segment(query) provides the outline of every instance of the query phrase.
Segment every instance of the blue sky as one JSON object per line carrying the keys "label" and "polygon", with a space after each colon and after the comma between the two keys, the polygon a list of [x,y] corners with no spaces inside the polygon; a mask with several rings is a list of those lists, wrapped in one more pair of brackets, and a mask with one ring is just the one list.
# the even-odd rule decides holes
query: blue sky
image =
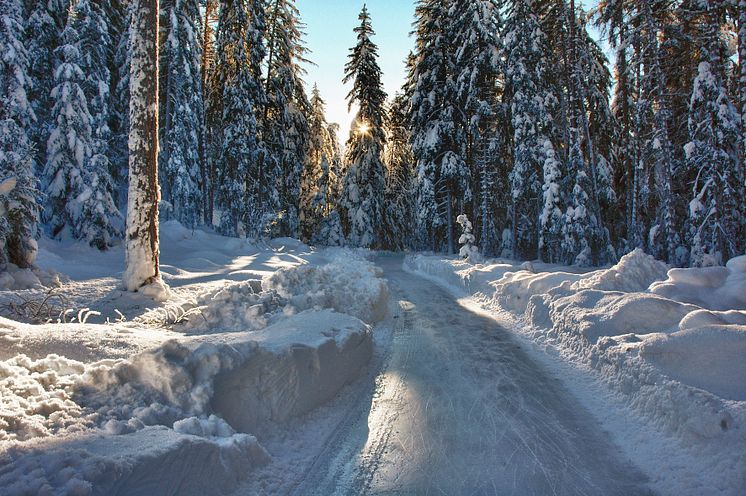
{"label": "blue sky", "polygon": [[409,36],[414,14],[414,2],[403,0],[370,0],[366,1],[346,0],[297,0],[297,5],[306,24],[306,44],[313,51],[308,57],[317,65],[307,67],[308,73],[305,78],[309,88],[316,82],[327,104],[327,117],[329,121],[338,123],[341,127],[340,141],[346,141],[352,116],[347,111],[346,96],[350,88],[341,84],[349,50],[357,42],[353,30],[358,24],[358,15],[364,3],[368,6],[376,34],[373,40],[379,45],[379,61],[382,71],[385,90],[391,95],[401,87],[405,76],[404,61],[414,42]]}

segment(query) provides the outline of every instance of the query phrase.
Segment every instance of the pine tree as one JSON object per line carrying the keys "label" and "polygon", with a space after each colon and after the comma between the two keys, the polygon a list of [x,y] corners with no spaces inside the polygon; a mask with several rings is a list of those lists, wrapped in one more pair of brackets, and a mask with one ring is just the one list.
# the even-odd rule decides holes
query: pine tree
{"label": "pine tree", "polygon": [[29,66],[28,72],[31,84],[28,89],[28,99],[37,118],[37,125],[28,130],[38,155],[37,160],[38,164],[46,163],[45,154],[47,141],[53,121],[51,113],[54,103],[51,98],[51,91],[55,84],[54,74],[55,70],[55,49],[59,46],[62,33],[65,27],[68,11],[68,3],[62,0],[34,1],[29,9],[25,27],[25,46],[28,50],[29,60],[34,62]]}
{"label": "pine tree", "polygon": [[310,138],[309,124],[306,116],[310,111],[310,104],[305,93],[302,77],[305,73],[300,64],[308,62],[305,57],[308,51],[303,43],[303,35],[299,12],[293,0],[267,0],[267,71],[265,79],[265,91],[267,98],[262,121],[262,133],[267,149],[268,168],[277,172],[276,185],[278,189],[279,202],[277,215],[282,218],[278,234],[298,237],[299,231],[299,210],[300,183],[306,157],[307,143]]}
{"label": "pine tree", "polygon": [[411,148],[411,137],[407,127],[408,99],[402,94],[396,94],[388,110],[387,140],[384,155],[384,161],[386,169],[386,183],[385,194],[383,246],[388,249],[401,250],[408,247],[413,233],[413,220],[412,201],[414,166],[415,161]]}
{"label": "pine tree", "polygon": [[43,173],[43,185],[47,200],[44,217],[47,222],[52,236],[58,238],[85,239],[89,244],[103,250],[112,245],[113,241],[121,235],[121,220],[110,193],[112,188],[106,167],[108,163],[99,153],[94,154],[95,141],[92,128],[93,121],[83,89],[85,77],[80,67],[82,59],[79,47],[79,35],[75,29],[75,13],[72,12],[62,36],[62,45],[54,51],[60,59],[54,73],[57,85],[50,94],[55,103],[51,113],[54,123],[47,145],[47,160]]}
{"label": "pine tree", "polygon": [[364,5],[359,17],[360,25],[354,29],[358,42],[350,51],[349,60],[345,67],[344,83],[352,82],[352,88],[347,97],[350,107],[356,103],[359,107],[347,145],[345,161],[346,171],[342,195],[340,202],[343,231],[348,242],[353,246],[366,247],[378,247],[382,242],[381,227],[382,223],[385,188],[384,168],[382,157],[385,141],[385,105],[386,95],[382,88],[381,72],[377,62],[378,48],[370,39],[375,33],[367,9]]}
{"label": "pine tree", "polygon": [[415,58],[411,65],[410,85],[412,94],[410,117],[412,132],[412,148],[417,161],[417,224],[419,243],[423,248],[440,249],[444,242],[448,253],[455,253],[455,212],[464,211],[464,205],[472,200],[470,171],[466,161],[466,129],[459,104],[455,46],[453,44],[455,34],[451,11],[454,5],[452,1],[421,0],[416,7],[416,45]]}
{"label": "pine tree", "polygon": [[22,268],[32,266],[37,252],[36,238],[39,221],[37,181],[34,172],[33,147],[28,135],[28,130],[37,120],[28,98],[27,91],[31,84],[28,72],[30,62],[28,53],[23,45],[22,6],[18,0],[1,0],[0,5],[0,46],[4,47],[0,60],[0,133],[0,270],[6,270],[8,261]]}
{"label": "pine tree", "polygon": [[131,54],[129,49],[130,43],[130,27],[136,3],[132,1],[128,1],[123,5],[117,2],[111,19],[119,21],[121,25],[114,24],[114,49],[112,73],[112,98],[110,108],[111,115],[110,126],[112,136],[109,145],[110,174],[116,189],[115,196],[116,203],[122,211],[126,210],[128,189],[129,157],[128,141],[129,137],[130,71]]}
{"label": "pine tree", "polygon": [[168,31],[161,58],[168,60],[166,78],[164,127],[162,131],[163,141],[160,154],[163,199],[171,205],[173,217],[185,225],[192,228],[203,223],[203,169],[201,148],[203,139],[202,130],[204,115],[201,74],[201,47],[197,23],[199,19],[199,2],[195,0],[176,0],[168,8]]}
{"label": "pine tree", "polygon": [[158,88],[158,42],[159,8],[157,0],[135,0],[130,35],[131,69],[130,86],[130,121],[129,156],[130,163],[126,242],[126,266],[124,274],[124,284],[128,291],[139,291],[159,299],[166,299],[169,293],[160,276],[159,261],[158,204],[160,195],[158,181],[158,118],[157,114]]}
{"label": "pine tree", "polygon": [[563,216],[562,210],[564,203],[560,186],[563,182],[562,171],[563,167],[557,158],[554,147],[548,138],[544,144],[545,157],[543,167],[543,208],[539,220],[540,227],[539,246],[539,252],[543,260],[552,263],[559,263],[563,262],[561,244],[562,240]]}
{"label": "pine tree", "polygon": [[506,55],[506,76],[511,105],[511,120],[513,131],[513,167],[510,174],[512,242],[513,252],[507,255],[514,257],[536,253],[538,249],[537,228],[536,221],[539,217],[537,207],[541,189],[542,168],[544,164],[544,143],[553,136],[553,125],[552,110],[559,103],[548,84],[547,67],[547,42],[536,13],[536,4],[532,1],[521,1],[512,3],[507,20],[507,31],[504,39]]}
{"label": "pine tree", "polygon": [[455,63],[457,98],[462,112],[456,115],[465,134],[463,152],[464,160],[473,182],[469,186],[474,205],[464,205],[464,211],[471,211],[481,234],[479,243],[484,247],[495,245],[494,211],[488,199],[493,193],[493,165],[483,153],[499,140],[495,135],[501,129],[495,124],[498,102],[498,79],[502,72],[502,53],[500,39],[500,4],[495,0],[455,0],[450,15],[454,20],[456,59]]}
{"label": "pine tree", "polygon": [[279,199],[275,185],[276,173],[263,169],[266,152],[258,136],[257,113],[265,103],[265,95],[259,80],[261,62],[264,56],[263,36],[264,28],[264,14],[261,3],[254,1],[247,2],[228,0],[221,5],[217,35],[216,67],[210,89],[209,112],[211,160],[216,171],[217,188],[215,202],[219,216],[217,228],[221,233],[231,236],[259,236],[265,234],[273,221]]}
{"label": "pine tree", "polygon": [[705,23],[706,34],[697,76],[694,81],[689,110],[689,129],[690,141],[685,148],[687,169],[697,172],[692,188],[692,199],[689,204],[689,226],[690,264],[694,266],[717,265],[742,252],[744,242],[738,237],[743,224],[741,213],[743,200],[741,179],[738,174],[738,143],[739,117],[717,72],[720,65],[718,26],[714,18],[715,14],[707,7]]}
{"label": "pine tree", "polygon": [[305,167],[302,175],[299,213],[301,240],[322,244],[328,244],[321,234],[323,222],[332,212],[335,206],[337,189],[337,151],[329,125],[326,121],[325,112],[325,104],[316,85],[314,85],[310,102],[309,127],[310,137],[307,150]]}

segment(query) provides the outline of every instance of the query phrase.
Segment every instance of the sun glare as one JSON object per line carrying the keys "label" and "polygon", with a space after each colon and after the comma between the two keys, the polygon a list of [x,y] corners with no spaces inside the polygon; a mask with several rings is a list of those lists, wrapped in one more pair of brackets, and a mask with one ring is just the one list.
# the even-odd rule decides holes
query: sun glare
{"label": "sun glare", "polygon": [[362,122],[357,126],[357,130],[358,134],[365,135],[369,134],[371,127],[367,122]]}

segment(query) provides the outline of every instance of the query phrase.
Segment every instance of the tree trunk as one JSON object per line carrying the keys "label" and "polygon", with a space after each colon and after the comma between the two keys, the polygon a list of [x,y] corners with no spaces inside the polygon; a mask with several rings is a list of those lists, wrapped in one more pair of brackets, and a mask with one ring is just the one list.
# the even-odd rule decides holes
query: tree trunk
{"label": "tree trunk", "polygon": [[147,285],[162,285],[159,268],[158,213],[159,190],[158,179],[158,37],[159,16],[157,0],[137,0],[137,6],[132,21],[130,47],[131,57],[130,90],[129,177],[129,194],[127,216],[125,285],[129,291],[136,291]]}

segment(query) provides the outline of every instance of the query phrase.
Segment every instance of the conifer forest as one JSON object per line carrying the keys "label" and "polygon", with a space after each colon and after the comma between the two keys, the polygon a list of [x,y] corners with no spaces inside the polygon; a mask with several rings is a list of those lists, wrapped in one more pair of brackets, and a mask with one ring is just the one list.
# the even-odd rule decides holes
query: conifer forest
{"label": "conifer forest", "polygon": [[305,76],[303,66],[314,58],[305,45],[302,11],[290,0],[0,0],[0,265],[31,266],[41,234],[60,240],[82,240],[101,251],[123,242],[157,243],[157,222],[174,219],[189,228],[210,227],[221,235],[254,238],[294,237],[316,245],[457,253],[461,214],[472,225],[474,244],[482,255],[581,266],[609,266],[637,247],[676,268],[721,265],[746,250],[746,64],[746,0],[604,0],[582,4],[573,0],[418,0],[412,30],[406,82],[396,94],[386,94],[382,86],[375,23],[363,5],[345,67],[348,103],[358,109],[349,136],[339,136],[339,126],[326,120],[324,95]]}

